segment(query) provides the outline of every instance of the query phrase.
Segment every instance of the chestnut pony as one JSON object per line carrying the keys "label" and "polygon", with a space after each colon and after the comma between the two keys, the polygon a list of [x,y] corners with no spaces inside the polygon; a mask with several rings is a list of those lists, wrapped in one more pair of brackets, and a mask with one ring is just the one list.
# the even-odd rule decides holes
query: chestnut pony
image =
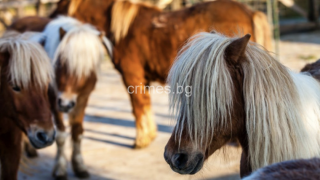
{"label": "chestnut pony", "polygon": [[178,51],[189,37],[199,32],[205,31],[209,31],[213,29],[231,36],[236,32],[240,31],[253,34],[252,40],[260,43],[269,49],[271,40],[271,32],[266,17],[263,13],[250,10],[246,6],[234,1],[225,0],[200,3],[188,8],[182,9],[178,11],[164,12],[155,7],[149,5],[138,3],[133,3],[128,1],[102,0],[72,0],[64,3],[61,2],[54,14],[65,13],[68,8],[68,15],[72,16],[84,22],[92,24],[106,32],[106,36],[112,41],[114,48],[113,62],[116,68],[121,74],[125,85],[129,93],[137,128],[135,144],[135,148],[142,148],[147,146],[155,139],[157,132],[157,127],[153,117],[150,95],[147,89],[151,82],[156,81],[165,83],[169,70]]}
{"label": "chestnut pony", "polygon": [[[253,171],[273,163],[301,158],[320,157],[320,85],[318,81],[306,73],[294,73],[275,60],[267,51],[260,46],[249,41],[251,35],[246,35],[241,38],[229,38],[217,33],[200,33],[191,38],[181,51],[171,69],[169,74],[168,81],[173,91],[170,95],[170,106],[177,119],[177,124],[165,148],[164,158],[174,171],[183,174],[193,174],[198,172],[202,167],[205,160],[213,153],[224,145],[232,138],[237,138],[243,149],[240,166],[240,173],[242,177],[248,175]],[[181,93],[174,93],[178,86],[191,87],[192,91],[192,96]]]}
{"label": "chestnut pony", "polygon": [[81,142],[83,131],[83,120],[89,96],[93,90],[97,81],[98,69],[100,63],[104,58],[104,46],[108,44],[102,33],[89,24],[84,24],[73,18],[62,16],[50,21],[46,26],[43,32],[32,37],[31,39],[42,43],[51,60],[54,67],[57,98],[52,100],[56,100],[57,109],[53,113],[56,118],[57,129],[58,129],[56,141],[57,145],[57,153],[53,175],[57,179],[67,179],[67,160],[64,154],[64,146],[67,135],[63,121],[62,113],[66,113],[69,118],[69,123],[71,127],[71,134],[73,146],[72,157],[72,165],[75,175],[80,178],[85,178],[90,176],[84,164],[81,152]]}
{"label": "chestnut pony", "polygon": [[0,124],[0,146],[1,180],[12,180],[17,179],[17,175],[21,151],[21,146],[22,132],[27,136],[32,145],[36,148],[43,148],[52,144],[55,139],[55,130],[50,108],[48,93],[49,84],[52,80],[53,76],[53,70],[49,59],[46,53],[40,44],[26,40],[20,36],[13,37],[8,37],[0,39]]}

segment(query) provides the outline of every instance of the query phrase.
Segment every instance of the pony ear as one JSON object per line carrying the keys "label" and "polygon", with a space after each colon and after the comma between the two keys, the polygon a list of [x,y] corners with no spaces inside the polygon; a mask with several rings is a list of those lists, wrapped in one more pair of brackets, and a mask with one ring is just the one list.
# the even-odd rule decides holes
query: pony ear
{"label": "pony ear", "polygon": [[232,42],[230,44],[226,49],[225,52],[226,59],[229,63],[234,64],[239,64],[241,60],[245,53],[246,48],[251,36],[252,35],[248,34],[244,36],[235,40]]}
{"label": "pony ear", "polygon": [[60,38],[60,42],[62,40],[66,33],[66,32],[61,26],[59,29]]}

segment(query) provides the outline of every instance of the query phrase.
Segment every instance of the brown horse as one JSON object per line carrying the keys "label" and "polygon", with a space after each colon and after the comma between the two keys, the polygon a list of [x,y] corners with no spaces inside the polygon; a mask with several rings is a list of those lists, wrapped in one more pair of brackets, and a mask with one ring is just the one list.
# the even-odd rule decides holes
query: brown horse
{"label": "brown horse", "polygon": [[298,180],[306,179],[311,180],[319,180],[320,178],[320,159],[318,158],[315,158],[311,159],[303,159],[286,161],[278,163],[273,164],[269,166],[267,166],[256,171],[249,176],[243,179],[244,180]]}
{"label": "brown horse", "polygon": [[[290,71],[271,56],[265,49],[254,43],[249,43],[250,35],[239,38],[229,38],[216,33],[200,33],[192,38],[181,51],[169,74],[168,81],[171,87],[170,105],[177,119],[177,123],[171,137],[166,145],[164,157],[173,170],[181,174],[195,174],[201,169],[205,160],[218,149],[225,145],[232,138],[238,139],[243,149],[240,166],[240,173],[242,177],[248,175],[259,168],[281,161],[305,158],[320,157],[320,85],[318,81],[309,75],[302,73],[298,74]],[[177,93],[177,88],[183,89],[189,92]]]}
{"label": "brown horse", "polygon": [[55,130],[50,108],[48,93],[49,84],[53,76],[53,70],[49,59],[46,53],[43,49],[40,44],[23,39],[20,37],[9,37],[0,39],[0,103],[0,151],[1,173],[1,179],[6,180],[12,180],[17,179],[17,175],[21,151],[21,146],[22,132],[26,134],[32,145],[36,148],[42,148],[50,145],[54,142],[55,136]]}
{"label": "brown horse", "polygon": [[[156,136],[156,132],[157,128],[151,112],[150,96],[149,92],[144,93],[151,81],[156,81],[165,82],[170,67],[178,50],[191,35],[201,31],[209,31],[213,29],[231,36],[240,31],[244,33],[249,33],[254,34],[253,41],[263,40],[265,42],[259,42],[269,48],[271,39],[270,32],[265,16],[260,12],[253,12],[241,4],[233,1],[218,1],[201,3],[191,7],[177,11],[171,12],[164,12],[154,7],[142,4],[137,4],[126,1],[102,0],[71,0],[73,1],[61,3],[53,16],[57,14],[64,14],[68,6],[68,14],[82,21],[92,24],[106,32],[106,36],[112,41],[114,47],[113,51],[114,55],[112,60],[116,68],[122,75],[126,87],[130,93],[131,102],[133,109],[133,113],[136,120],[137,134],[135,142],[135,148],[141,148],[147,146]],[[256,34],[263,35],[258,38]]]}

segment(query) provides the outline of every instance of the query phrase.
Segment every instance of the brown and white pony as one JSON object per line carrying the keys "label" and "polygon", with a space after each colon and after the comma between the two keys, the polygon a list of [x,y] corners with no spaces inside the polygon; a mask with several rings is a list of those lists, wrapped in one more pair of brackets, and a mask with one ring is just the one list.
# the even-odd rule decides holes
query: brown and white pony
{"label": "brown and white pony", "polygon": [[[157,128],[151,110],[150,96],[149,92],[143,93],[147,86],[153,81],[157,81],[165,83],[169,69],[178,51],[189,37],[201,31],[209,31],[213,29],[231,36],[236,32],[250,33],[253,34],[252,40],[260,43],[269,48],[271,42],[270,29],[267,22],[266,17],[263,13],[250,10],[242,4],[232,1],[219,1],[200,3],[188,8],[177,11],[169,12],[163,12],[157,8],[147,5],[126,1],[104,0],[72,0],[68,2],[62,0],[54,14],[66,13],[65,10],[68,9],[68,15],[72,16],[82,21],[95,25],[98,29],[102,29],[106,32],[106,36],[112,41],[114,47],[113,50],[114,55],[112,60],[116,68],[122,75],[126,87],[130,93],[131,102],[133,109],[133,113],[136,121],[137,133],[135,144],[135,148],[142,148],[148,146],[156,136]],[[136,91],[131,91],[133,86]]]}
{"label": "brown and white pony", "polygon": [[243,179],[244,180],[300,180],[305,179],[312,180],[316,180],[320,179],[320,159],[318,158],[314,158],[310,159],[303,159],[286,161],[278,163],[273,164],[269,166],[267,166],[256,171],[249,176]]}
{"label": "brown and white pony", "polygon": [[56,141],[58,145],[55,166],[53,172],[53,176],[57,178],[67,178],[67,160],[64,154],[64,146],[67,135],[63,122],[62,113],[68,114],[72,140],[73,144],[72,159],[72,165],[75,175],[80,178],[87,178],[89,174],[84,164],[81,152],[81,142],[83,131],[83,120],[88,99],[96,84],[99,66],[104,57],[105,52],[103,43],[105,40],[102,36],[101,32],[97,31],[94,27],[88,24],[84,24],[73,18],[62,16],[51,21],[47,25],[41,35],[32,38],[39,42],[43,42],[44,47],[52,61],[54,67],[56,88],[57,88],[57,104],[59,112],[57,116],[57,125],[58,131]]}
{"label": "brown and white pony", "polygon": [[50,108],[49,98],[48,96],[49,84],[52,80],[53,76],[53,69],[46,53],[40,44],[26,40],[20,36],[0,38],[0,127],[0,144],[1,180],[12,180],[17,179],[17,175],[21,151],[21,146],[22,132],[27,136],[32,145],[36,148],[43,148],[52,144],[55,139],[55,129]]}
{"label": "brown and white pony", "polygon": [[[166,145],[164,157],[173,170],[181,174],[193,174],[198,172],[202,167],[205,160],[212,154],[227,143],[231,138],[237,138],[243,149],[240,166],[240,173],[242,177],[248,175],[259,168],[278,162],[302,158],[320,157],[320,85],[318,81],[306,73],[294,73],[275,60],[267,51],[258,45],[249,41],[250,35],[239,38],[229,38],[217,33],[200,33],[190,39],[181,51],[170,71],[168,79],[172,92],[170,96],[170,106],[176,115],[177,123],[171,137]],[[178,86],[184,88],[191,88],[192,92],[191,96],[184,93],[175,93]]]}

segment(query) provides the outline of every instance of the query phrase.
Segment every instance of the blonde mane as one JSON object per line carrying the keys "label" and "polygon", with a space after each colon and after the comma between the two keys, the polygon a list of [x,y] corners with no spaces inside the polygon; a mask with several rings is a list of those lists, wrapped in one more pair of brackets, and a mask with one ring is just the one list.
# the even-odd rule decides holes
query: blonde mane
{"label": "blonde mane", "polygon": [[[84,76],[85,77],[89,75],[93,72],[97,73],[100,62],[104,59],[105,50],[101,39],[99,38],[100,32],[92,26],[88,24],[84,24],[73,18],[69,17],[62,16],[50,22],[46,27],[42,35],[45,36],[45,48],[50,57],[53,61],[53,64],[56,65],[58,61],[63,64],[65,64],[69,72],[80,78],[80,77]],[[60,28],[66,31],[66,33],[60,42]]]}
{"label": "blonde mane", "polygon": [[10,54],[9,67],[9,75],[11,82],[18,86],[26,88],[30,87],[30,85],[42,88],[47,86],[51,81],[53,77],[53,70],[51,65],[50,60],[43,48],[37,42],[33,42],[25,39],[24,34],[20,35],[16,34],[18,36],[13,36],[2,38],[0,40],[0,52],[7,52]]}
{"label": "blonde mane", "polygon": [[117,43],[123,38],[127,35],[129,28],[136,16],[139,10],[139,4],[126,1],[116,0],[112,8],[111,32],[114,34],[115,42]]}
{"label": "blonde mane", "polygon": [[68,14],[69,16],[73,16],[74,14],[77,10],[82,0],[71,0],[70,5],[69,3]]}
{"label": "blonde mane", "polygon": [[[308,75],[291,72],[277,61],[267,52],[256,43],[249,43],[246,49],[247,62],[241,63],[244,75],[243,94],[245,102],[246,124],[249,146],[249,156],[251,164],[253,170],[277,162],[294,159],[320,156],[320,85],[315,79]],[[185,87],[192,86],[192,96],[188,97],[184,94],[175,93],[170,94],[170,109],[180,121],[177,122],[175,135],[181,140],[181,134],[185,124],[191,139],[196,147],[204,144],[208,145],[212,141],[211,136],[216,129],[231,125],[231,116],[233,104],[233,82],[226,64],[224,52],[227,47],[236,38],[228,38],[219,34],[201,33],[192,38],[182,50],[169,73],[168,80],[172,90],[176,90],[180,86]]]}
{"label": "blonde mane", "polygon": [[115,1],[113,6],[112,8],[111,31],[114,35],[115,41],[117,43],[123,38],[127,35],[129,29],[132,23],[136,17],[139,11],[139,8],[143,6],[148,7],[157,8],[147,3],[139,3],[134,1],[130,1],[119,0]]}

